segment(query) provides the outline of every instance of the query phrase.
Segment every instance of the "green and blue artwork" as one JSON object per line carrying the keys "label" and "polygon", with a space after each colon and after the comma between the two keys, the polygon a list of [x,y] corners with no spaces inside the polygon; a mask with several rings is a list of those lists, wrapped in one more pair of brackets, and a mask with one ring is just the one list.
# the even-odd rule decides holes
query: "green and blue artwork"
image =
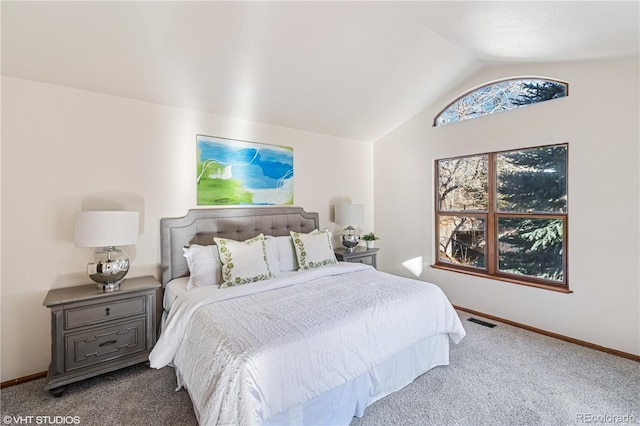
{"label": "green and blue artwork", "polygon": [[196,170],[197,184],[197,205],[293,205],[293,148],[214,137],[197,135],[197,166]]}

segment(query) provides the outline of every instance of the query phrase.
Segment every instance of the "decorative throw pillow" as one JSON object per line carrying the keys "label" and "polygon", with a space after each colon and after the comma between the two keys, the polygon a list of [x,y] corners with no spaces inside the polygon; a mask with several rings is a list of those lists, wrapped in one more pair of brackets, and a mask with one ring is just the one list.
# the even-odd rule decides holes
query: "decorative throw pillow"
{"label": "decorative throw pillow", "polygon": [[221,287],[226,287],[239,285],[273,278],[267,262],[267,257],[265,244],[265,240],[262,233],[257,236],[245,241],[237,241],[230,239],[214,237],[214,240],[218,248],[218,252],[222,265],[222,280]]}
{"label": "decorative throw pillow", "polygon": [[187,291],[194,288],[209,285],[219,285],[221,281],[220,261],[218,253],[217,247],[213,245],[205,246],[194,244],[187,248],[184,248],[184,257],[186,258],[190,274],[187,286]]}
{"label": "decorative throw pillow", "polygon": [[298,263],[299,269],[306,270],[337,263],[331,242],[331,237],[328,230],[319,231],[315,230],[307,234],[294,232],[290,232]]}

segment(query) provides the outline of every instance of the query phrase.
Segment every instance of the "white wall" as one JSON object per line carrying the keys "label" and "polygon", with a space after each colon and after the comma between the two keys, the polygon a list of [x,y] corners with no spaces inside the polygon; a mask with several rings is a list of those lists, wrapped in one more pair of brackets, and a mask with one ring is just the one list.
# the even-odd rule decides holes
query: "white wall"
{"label": "white wall", "polygon": [[[631,354],[640,355],[639,194],[639,126],[639,66],[637,61],[618,61],[495,67],[483,70],[461,84],[438,102],[375,143],[374,150],[375,231],[382,236],[379,266],[386,271],[412,276],[402,263],[412,258],[422,272],[420,278],[440,285],[454,304]],[[559,143],[569,142],[569,265],[568,276],[571,295],[430,268],[434,261],[434,160],[459,155]],[[522,75],[546,76],[570,82],[569,97],[438,128],[432,126],[434,116],[450,102],[469,89],[493,80]]]}
{"label": "white wall", "polygon": [[294,147],[294,204],[319,213],[321,226],[336,230],[331,206],[340,200],[365,204],[367,224],[362,227],[371,230],[373,221],[372,144],[244,121],[62,87],[2,77],[2,200],[1,330],[2,334],[1,365],[3,381],[45,371],[50,361],[50,312],[41,305],[48,289],[90,283],[84,271],[91,251],[73,246],[73,221],[75,213],[82,209],[127,209],[140,211],[142,226],[138,244],[127,252],[133,260],[129,276],[151,274],[159,277],[159,221],[161,217],[181,216],[195,206],[195,134],[203,134]]}

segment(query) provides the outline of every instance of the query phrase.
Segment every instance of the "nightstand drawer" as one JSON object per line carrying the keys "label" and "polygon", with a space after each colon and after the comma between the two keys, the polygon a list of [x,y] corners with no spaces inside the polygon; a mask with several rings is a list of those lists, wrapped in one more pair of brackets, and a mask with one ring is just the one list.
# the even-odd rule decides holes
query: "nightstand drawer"
{"label": "nightstand drawer", "polygon": [[82,326],[100,323],[130,316],[145,314],[146,310],[145,296],[141,296],[125,300],[72,309],[65,310],[65,329],[76,328]]}
{"label": "nightstand drawer", "polygon": [[359,258],[351,259],[347,262],[357,263],[360,263],[370,265],[374,266],[373,265],[373,259],[370,255],[369,257],[365,257]]}
{"label": "nightstand drawer", "polygon": [[136,320],[91,330],[79,333],[70,333],[65,336],[66,362],[65,371],[70,371],[107,361],[138,352],[142,352],[147,349],[145,343],[146,318],[142,317]]}
{"label": "nightstand drawer", "polygon": [[375,269],[377,266],[377,262],[376,257],[379,250],[378,248],[372,248],[366,249],[363,247],[356,247],[355,251],[349,252],[342,248],[338,248],[334,250],[335,255],[337,260],[340,261],[355,263],[361,263],[373,266]]}

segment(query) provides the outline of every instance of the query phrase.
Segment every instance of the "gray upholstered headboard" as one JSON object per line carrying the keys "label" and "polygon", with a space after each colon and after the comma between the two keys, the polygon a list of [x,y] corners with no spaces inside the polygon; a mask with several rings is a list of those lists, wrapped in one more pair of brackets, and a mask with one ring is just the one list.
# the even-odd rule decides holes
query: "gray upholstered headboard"
{"label": "gray upholstered headboard", "polygon": [[191,209],[184,217],[176,218],[161,218],[161,257],[162,279],[163,286],[168,282],[173,279],[189,275],[188,267],[183,254],[183,248],[193,244],[212,245],[214,236],[239,240],[251,238],[261,233],[268,235],[278,236],[289,235],[290,231],[307,233],[319,227],[318,213],[309,213],[298,207],[259,207],[255,208],[231,208]]}

